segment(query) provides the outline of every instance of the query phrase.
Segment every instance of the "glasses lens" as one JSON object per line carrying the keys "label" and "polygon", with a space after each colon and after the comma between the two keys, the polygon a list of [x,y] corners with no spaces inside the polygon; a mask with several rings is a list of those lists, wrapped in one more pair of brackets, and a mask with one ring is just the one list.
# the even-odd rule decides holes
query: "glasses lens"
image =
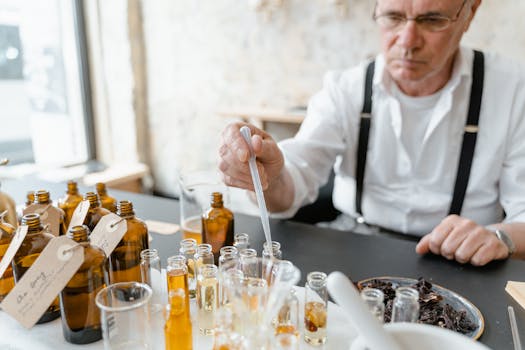
{"label": "glasses lens", "polygon": [[426,16],[422,17],[416,18],[416,21],[421,28],[428,31],[440,31],[445,29],[449,26],[450,22],[450,19],[446,17],[438,16]]}
{"label": "glasses lens", "polygon": [[406,21],[407,20],[403,17],[394,15],[382,15],[376,17],[376,21],[379,26],[385,29],[394,29],[399,27],[403,25]]}

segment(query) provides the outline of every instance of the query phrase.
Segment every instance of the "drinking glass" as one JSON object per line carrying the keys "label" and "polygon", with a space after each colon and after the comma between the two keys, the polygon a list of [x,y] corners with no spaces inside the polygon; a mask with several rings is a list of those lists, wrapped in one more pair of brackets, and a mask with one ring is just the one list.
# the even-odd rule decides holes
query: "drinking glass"
{"label": "drinking glass", "polygon": [[153,323],[151,319],[149,303],[152,295],[152,289],[146,284],[135,282],[123,282],[110,285],[99,292],[96,297],[96,304],[100,308],[102,329],[105,350],[128,349],[153,349],[150,325]]}

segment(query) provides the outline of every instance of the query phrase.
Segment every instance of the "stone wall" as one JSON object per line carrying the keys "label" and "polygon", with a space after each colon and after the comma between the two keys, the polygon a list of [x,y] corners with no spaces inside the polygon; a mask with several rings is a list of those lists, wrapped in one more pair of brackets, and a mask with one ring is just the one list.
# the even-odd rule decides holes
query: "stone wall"
{"label": "stone wall", "polygon": [[[143,1],[142,6],[148,80],[148,114],[152,161],[151,165],[158,191],[174,194],[175,190],[176,168],[214,168],[216,161],[216,150],[221,131],[227,120],[217,115],[219,109],[237,106],[284,108],[306,104],[309,97],[320,88],[323,74],[327,70],[347,67],[375,54],[378,50],[376,29],[371,17],[374,1],[364,0],[207,0]],[[525,14],[525,0],[485,0],[464,42],[479,48],[503,53],[525,62],[525,35],[519,30]],[[265,3],[276,6],[273,10],[260,10],[256,8]]]}

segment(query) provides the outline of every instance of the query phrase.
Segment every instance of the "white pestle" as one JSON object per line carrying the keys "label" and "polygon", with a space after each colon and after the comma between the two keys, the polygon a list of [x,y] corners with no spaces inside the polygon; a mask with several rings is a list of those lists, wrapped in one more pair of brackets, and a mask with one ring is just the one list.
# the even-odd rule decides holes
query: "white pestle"
{"label": "white pestle", "polygon": [[392,336],[384,329],[382,324],[374,317],[362,299],[357,289],[349,279],[341,272],[335,271],[328,276],[327,285],[329,293],[333,299],[346,313],[357,330],[361,337],[363,337],[367,345],[370,350],[401,350],[401,348]]}
{"label": "white pestle", "polygon": [[271,235],[269,223],[269,219],[265,201],[260,178],[256,164],[255,153],[253,149],[251,138],[251,132],[248,126],[244,126],[240,128],[240,132],[247,144],[250,152],[249,165],[250,170],[254,186],[256,196],[260,212],[263,229],[267,244],[268,248],[268,255],[273,256]]}

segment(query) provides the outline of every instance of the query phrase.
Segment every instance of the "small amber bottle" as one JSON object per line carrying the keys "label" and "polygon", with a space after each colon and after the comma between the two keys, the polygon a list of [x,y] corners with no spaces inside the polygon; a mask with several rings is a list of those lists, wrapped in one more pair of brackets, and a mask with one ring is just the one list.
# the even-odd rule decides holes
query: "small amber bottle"
{"label": "small amber bottle", "polygon": [[[16,231],[15,227],[5,221],[4,218],[7,214],[7,209],[4,212],[0,214],[0,261],[2,260],[14,236]],[[0,303],[14,286],[14,280],[12,268],[13,267],[9,266],[4,273],[0,278]]]}
{"label": "small amber bottle", "polygon": [[127,231],[115,249],[111,254],[109,258],[109,277],[110,283],[125,282],[133,282],[131,281],[141,282],[141,274],[140,263],[141,259],[140,254],[142,250],[149,249],[148,232],[146,224],[141,220],[135,217],[131,201],[120,201],[117,213],[120,217],[126,220],[127,226]]}
{"label": "small amber bottle", "polygon": [[118,212],[117,211],[117,200],[107,194],[107,191],[105,183],[97,183],[96,186],[96,190],[101,202],[102,207],[114,213]]}
{"label": "small amber bottle", "polygon": [[[35,203],[45,205],[52,205],[52,202],[50,198],[50,194],[49,191],[43,190],[39,190],[35,192]],[[55,207],[60,213],[59,226],[59,236],[65,235],[67,231],[66,218],[65,212],[62,209]]]}
{"label": "small amber bottle", "polygon": [[68,227],[74,212],[77,206],[82,200],[82,195],[79,193],[77,183],[74,181],[69,181],[67,184],[67,190],[65,196],[58,200],[58,207],[65,212],[65,221],[66,227]]}
{"label": "small amber bottle", "polygon": [[111,213],[110,211],[102,207],[100,202],[99,197],[96,193],[92,192],[86,192],[85,199],[89,201],[90,205],[88,212],[84,220],[84,225],[87,225],[91,232],[95,227],[103,216],[107,215]]}
{"label": "small amber bottle", "polygon": [[70,229],[67,236],[76,242],[80,244],[84,252],[84,261],[78,270],[67,284],[60,294],[60,302],[62,325],[64,337],[68,342],[75,344],[87,344],[102,339],[100,312],[95,302],[96,294],[108,284],[106,266],[106,256],[103,250],[90,244],[89,236],[90,230],[85,224],[81,226],[75,226]]}
{"label": "small amber bottle", "polygon": [[[23,216],[21,224],[28,226],[28,231],[12,262],[12,265],[15,283],[19,281],[25,273],[32,265],[49,242],[54,237],[52,234],[45,230],[40,221],[40,215],[36,213],[31,213]],[[51,321],[59,317],[60,315],[59,301],[58,296],[52,303],[37,323],[39,324]]]}
{"label": "small amber bottle", "polygon": [[224,207],[222,195],[220,192],[213,192],[212,195],[211,207],[202,215],[203,238],[203,242],[211,244],[214,255],[217,259],[220,254],[220,247],[233,245],[234,233],[234,217],[232,212],[228,209]]}

